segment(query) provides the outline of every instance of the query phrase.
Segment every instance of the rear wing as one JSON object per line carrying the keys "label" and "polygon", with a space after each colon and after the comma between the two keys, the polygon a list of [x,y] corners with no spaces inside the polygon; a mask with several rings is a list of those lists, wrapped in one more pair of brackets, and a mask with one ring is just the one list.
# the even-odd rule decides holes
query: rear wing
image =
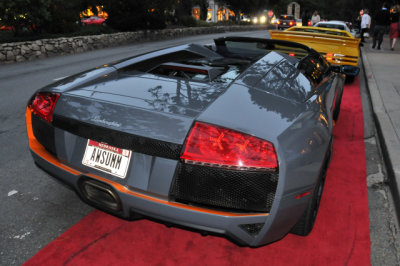
{"label": "rear wing", "polygon": [[251,60],[256,60],[267,53],[273,51],[282,53],[300,60],[310,54],[317,53],[314,49],[300,43],[296,43],[291,41],[281,40],[275,40],[259,38],[241,37],[222,37],[214,40],[216,47],[216,51],[217,53],[226,57],[231,57],[244,59]]}
{"label": "rear wing", "polygon": [[333,29],[312,27],[293,27],[283,31],[270,30],[271,39],[276,40],[282,40],[291,41],[303,44],[314,49],[324,56],[331,64],[338,65],[344,65],[357,66],[359,57],[359,47],[360,39],[354,38],[351,34],[346,31]]}

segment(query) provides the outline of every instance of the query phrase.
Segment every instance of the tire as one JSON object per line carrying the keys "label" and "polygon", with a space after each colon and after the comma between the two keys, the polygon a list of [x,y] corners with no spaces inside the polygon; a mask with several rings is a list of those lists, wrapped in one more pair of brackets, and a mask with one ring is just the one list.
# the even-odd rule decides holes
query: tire
{"label": "tire", "polygon": [[346,81],[345,79],[346,83],[352,83],[354,81],[355,77],[356,76],[352,76],[348,75],[350,76],[346,76]]}
{"label": "tire", "polygon": [[317,215],[323,191],[325,181],[326,173],[330,161],[331,151],[330,152],[325,163],[324,167],[315,187],[312,198],[309,203],[304,212],[298,221],[295,225],[291,230],[290,233],[301,236],[306,236],[312,231]]}

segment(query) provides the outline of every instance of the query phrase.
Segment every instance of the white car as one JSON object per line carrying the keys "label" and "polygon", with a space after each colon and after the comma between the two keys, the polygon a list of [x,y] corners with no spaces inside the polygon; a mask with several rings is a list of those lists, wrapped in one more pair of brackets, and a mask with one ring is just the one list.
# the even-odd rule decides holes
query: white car
{"label": "white car", "polygon": [[355,30],[351,30],[344,21],[339,21],[334,20],[330,21],[319,22],[313,26],[315,27],[319,27],[335,29],[343,30],[347,31],[353,35],[354,36],[356,35],[356,31]]}

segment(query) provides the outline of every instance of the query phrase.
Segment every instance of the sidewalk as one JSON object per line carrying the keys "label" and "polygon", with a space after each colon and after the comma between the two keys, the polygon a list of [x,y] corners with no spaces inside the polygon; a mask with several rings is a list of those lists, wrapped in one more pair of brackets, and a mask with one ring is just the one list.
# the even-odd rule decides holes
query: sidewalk
{"label": "sidewalk", "polygon": [[390,50],[389,39],[386,35],[382,44],[381,50],[372,49],[372,37],[361,48],[361,53],[366,80],[371,98],[373,113],[382,148],[385,163],[387,168],[390,185],[396,206],[398,219],[400,222],[400,44],[398,39],[394,52]]}

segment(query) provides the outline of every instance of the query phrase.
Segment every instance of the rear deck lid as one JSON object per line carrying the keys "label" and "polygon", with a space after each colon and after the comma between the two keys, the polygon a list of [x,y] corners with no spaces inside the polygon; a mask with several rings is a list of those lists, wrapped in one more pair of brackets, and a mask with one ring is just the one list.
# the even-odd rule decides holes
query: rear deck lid
{"label": "rear deck lid", "polygon": [[81,122],[108,128],[127,133],[179,144],[183,143],[187,133],[196,117],[226,90],[224,84],[191,81],[184,79],[163,77],[145,73],[135,75],[119,74],[115,73],[96,82],[73,89],[63,93],[58,101],[55,111],[55,115]]}

